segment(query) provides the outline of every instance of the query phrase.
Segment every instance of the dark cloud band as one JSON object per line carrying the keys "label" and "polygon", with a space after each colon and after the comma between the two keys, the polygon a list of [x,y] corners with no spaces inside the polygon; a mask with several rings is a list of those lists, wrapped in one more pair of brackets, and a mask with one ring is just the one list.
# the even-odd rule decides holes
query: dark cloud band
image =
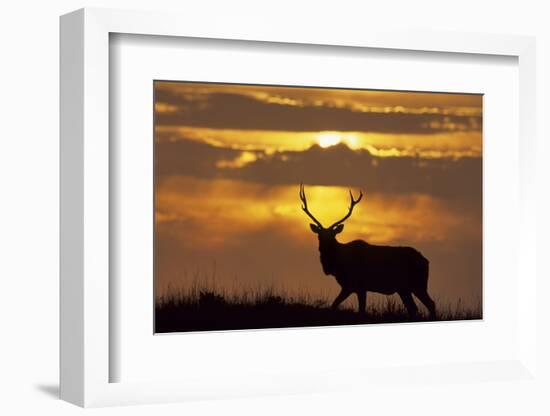
{"label": "dark cloud band", "polygon": [[156,93],[156,102],[173,110],[164,112],[158,110],[156,117],[156,126],[188,126],[224,129],[280,130],[289,131],[350,131],[404,134],[430,134],[445,131],[481,131],[482,116],[430,113],[384,112],[355,111],[347,107],[304,105],[306,106],[296,106],[265,102],[246,95],[229,93],[189,94],[180,94],[164,89],[159,89]]}
{"label": "dark cloud band", "polygon": [[379,157],[371,155],[367,150],[353,150],[342,144],[324,149],[316,145],[303,152],[287,151],[270,154],[261,151],[255,152],[255,160],[238,168],[228,168],[220,167],[220,162],[238,158],[241,152],[237,150],[221,148],[190,140],[156,142],[156,173],[159,180],[167,176],[189,176],[199,178],[225,178],[256,182],[271,185],[296,184],[302,182],[312,185],[340,186],[361,188],[369,192],[394,193],[423,193],[446,199],[470,201],[481,201],[482,189],[482,159],[471,157],[457,159],[447,158],[430,159],[411,157]]}

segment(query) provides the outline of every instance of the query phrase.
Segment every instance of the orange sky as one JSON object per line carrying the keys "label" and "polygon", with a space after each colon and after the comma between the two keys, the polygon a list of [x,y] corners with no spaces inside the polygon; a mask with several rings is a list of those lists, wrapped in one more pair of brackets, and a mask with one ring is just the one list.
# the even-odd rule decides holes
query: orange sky
{"label": "orange sky", "polygon": [[215,280],[216,286],[230,291],[269,285],[289,291],[331,296],[339,289],[334,279],[324,276],[319,263],[316,237],[309,230],[309,219],[301,212],[298,191],[300,181],[305,183],[311,210],[322,221],[330,222],[342,216],[349,204],[347,188],[362,189],[366,194],[338,238],[344,242],[359,238],[374,244],[410,245],[419,249],[431,262],[430,287],[437,298],[453,303],[460,298],[467,304],[477,304],[481,297],[481,267],[482,99],[481,95],[445,94],[163,82],[155,82],[156,226],[156,280],[159,294],[169,286],[178,287]]}

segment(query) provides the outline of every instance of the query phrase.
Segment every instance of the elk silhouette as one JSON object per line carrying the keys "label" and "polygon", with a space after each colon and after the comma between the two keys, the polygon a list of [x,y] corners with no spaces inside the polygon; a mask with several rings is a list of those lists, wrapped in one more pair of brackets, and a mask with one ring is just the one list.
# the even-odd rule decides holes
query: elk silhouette
{"label": "elk silhouette", "polygon": [[429,262],[422,254],[412,247],[404,247],[373,245],[361,240],[357,240],[346,243],[341,243],[336,240],[336,235],[342,232],[344,226],[343,222],[351,216],[355,205],[361,201],[363,195],[361,191],[359,197],[355,200],[351,191],[349,191],[351,201],[348,213],[343,218],[326,228],[312,215],[308,208],[307,201],[303,184],[300,184],[300,198],[302,202],[302,210],[315,222],[309,226],[318,236],[321,265],[325,274],[334,276],[341,287],[341,291],[332,304],[332,308],[336,309],[343,301],[353,293],[357,296],[360,315],[365,313],[367,291],[377,292],[388,295],[398,293],[411,317],[416,317],[418,310],[412,295],[413,294],[427,307],[431,319],[435,319],[436,315],[435,304],[427,292],[427,288],[429,269]]}

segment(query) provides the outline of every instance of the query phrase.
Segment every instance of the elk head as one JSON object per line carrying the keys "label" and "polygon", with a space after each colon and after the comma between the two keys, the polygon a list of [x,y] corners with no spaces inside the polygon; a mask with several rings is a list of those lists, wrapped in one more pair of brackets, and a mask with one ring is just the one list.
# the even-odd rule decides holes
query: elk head
{"label": "elk head", "polygon": [[349,192],[351,201],[348,213],[341,219],[337,221],[329,227],[325,228],[310,212],[307,205],[307,201],[303,184],[300,184],[300,198],[302,202],[302,210],[315,222],[310,225],[311,230],[318,235],[320,245],[324,245],[333,241],[335,241],[335,236],[343,230],[344,226],[343,222],[351,216],[355,205],[359,203],[363,195],[361,191],[358,198],[354,199],[351,189]]}

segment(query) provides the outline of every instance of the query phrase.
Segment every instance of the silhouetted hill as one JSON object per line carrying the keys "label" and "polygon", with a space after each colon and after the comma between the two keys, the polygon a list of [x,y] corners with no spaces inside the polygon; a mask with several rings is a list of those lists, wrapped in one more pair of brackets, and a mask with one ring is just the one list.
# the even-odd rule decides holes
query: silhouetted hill
{"label": "silhouetted hill", "polygon": [[[212,291],[201,291],[194,294],[178,294],[158,299],[155,311],[155,333],[200,331],[300,327],[307,327],[412,322],[400,304],[390,299],[382,306],[368,307],[366,316],[362,316],[350,309],[331,310],[325,300],[283,298],[268,290],[263,293],[250,294],[246,293],[239,297],[228,297]],[[437,321],[468,320],[481,319],[481,310],[477,311],[466,310],[458,304],[455,308],[440,309]],[[430,321],[423,314],[413,321]]]}

